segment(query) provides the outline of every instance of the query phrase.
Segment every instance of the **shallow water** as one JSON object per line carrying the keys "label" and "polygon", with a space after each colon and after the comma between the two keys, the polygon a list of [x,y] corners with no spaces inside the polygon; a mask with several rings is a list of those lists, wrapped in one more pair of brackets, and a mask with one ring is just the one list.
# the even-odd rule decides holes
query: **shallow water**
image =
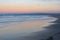
{"label": "shallow water", "polygon": [[54,18],[49,16],[50,15],[24,15],[16,16],[13,15],[9,16],[0,16],[0,26],[4,26],[9,24],[13,24],[22,22],[34,20],[56,20]]}

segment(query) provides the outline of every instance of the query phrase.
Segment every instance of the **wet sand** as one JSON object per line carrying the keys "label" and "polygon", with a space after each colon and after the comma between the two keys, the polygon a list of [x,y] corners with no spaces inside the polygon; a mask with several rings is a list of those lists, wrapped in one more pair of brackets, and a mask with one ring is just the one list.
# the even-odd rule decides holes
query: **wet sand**
{"label": "wet sand", "polygon": [[[30,30],[35,28],[35,32],[36,30],[36,29],[45,27],[46,26],[50,25],[50,22],[52,21],[46,20],[41,21],[43,20],[37,20],[35,21],[29,21],[20,23],[9,25],[5,26],[7,27],[0,28],[0,32],[9,31],[14,31],[12,30],[16,31],[16,29],[19,29],[19,31],[23,31],[24,30],[25,31],[26,30]],[[22,30],[20,30],[20,29],[21,29]]]}
{"label": "wet sand", "polygon": [[27,36],[31,34],[30,33],[41,31],[45,30],[44,27],[46,27],[52,24],[50,22],[52,21],[48,20],[36,20],[34,21],[29,21],[16,24],[10,25],[5,26],[7,27],[0,28],[0,39],[11,39],[11,40],[15,38],[23,36]]}

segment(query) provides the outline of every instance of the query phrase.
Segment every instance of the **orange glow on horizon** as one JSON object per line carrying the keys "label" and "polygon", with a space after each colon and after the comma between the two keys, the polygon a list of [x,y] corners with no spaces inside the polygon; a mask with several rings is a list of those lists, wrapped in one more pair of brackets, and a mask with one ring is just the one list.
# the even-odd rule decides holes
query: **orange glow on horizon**
{"label": "orange glow on horizon", "polygon": [[53,4],[30,4],[32,5],[24,4],[17,4],[19,5],[15,4],[16,5],[12,4],[6,5],[7,4],[2,5],[4,4],[1,5],[0,3],[0,12],[30,12],[31,10],[31,12],[35,11],[42,12],[43,11],[44,12],[49,11],[53,11],[60,10],[59,6],[57,6]]}

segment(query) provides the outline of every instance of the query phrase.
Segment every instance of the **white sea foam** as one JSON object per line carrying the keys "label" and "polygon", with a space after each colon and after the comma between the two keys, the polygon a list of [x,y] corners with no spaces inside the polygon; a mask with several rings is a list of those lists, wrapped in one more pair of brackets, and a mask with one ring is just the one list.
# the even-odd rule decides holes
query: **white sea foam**
{"label": "white sea foam", "polygon": [[48,20],[55,21],[57,19],[55,18],[44,15],[40,15],[34,16],[35,15],[31,16],[27,15],[28,16],[0,16],[0,26],[4,26],[8,24],[13,24],[26,21],[37,20]]}

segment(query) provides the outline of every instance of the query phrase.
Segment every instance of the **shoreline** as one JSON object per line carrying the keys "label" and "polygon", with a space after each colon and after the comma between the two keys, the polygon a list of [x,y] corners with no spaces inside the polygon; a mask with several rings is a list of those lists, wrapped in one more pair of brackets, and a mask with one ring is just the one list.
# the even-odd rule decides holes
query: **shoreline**
{"label": "shoreline", "polygon": [[29,27],[38,26],[47,25],[45,26],[50,25],[50,22],[52,21],[46,20],[37,20],[33,21],[28,21],[15,24],[10,25],[6,25],[7,27],[0,28],[3,29],[7,28],[7,29],[12,27],[12,28],[16,27],[14,28],[21,27]]}
{"label": "shoreline", "polygon": [[[0,29],[0,38],[2,35],[4,39],[6,35],[7,36],[10,36],[10,38],[13,37],[11,38],[15,37],[18,37],[20,35],[21,36],[28,36],[28,34],[39,31],[41,31],[45,30],[44,27],[49,26],[51,21],[48,21],[44,20],[46,21],[38,20],[37,21],[33,21],[25,22],[19,24],[18,22],[18,24],[10,25],[6,27]],[[17,34],[18,36],[16,36]],[[12,35],[13,35],[13,36],[12,37]]]}

